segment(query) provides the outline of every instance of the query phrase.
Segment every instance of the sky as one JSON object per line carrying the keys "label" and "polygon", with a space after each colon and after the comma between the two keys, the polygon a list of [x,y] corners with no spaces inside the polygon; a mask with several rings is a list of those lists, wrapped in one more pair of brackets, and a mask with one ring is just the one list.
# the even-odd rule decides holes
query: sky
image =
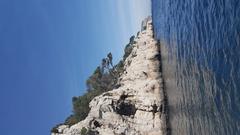
{"label": "sky", "polygon": [[101,63],[101,59],[106,56],[107,52],[112,52],[115,63],[120,60],[125,46],[128,42],[130,37],[135,34],[140,30],[141,21],[150,14],[150,0],[0,0],[0,97],[0,130],[2,135],[45,135],[50,134],[50,129],[57,124],[63,122],[66,117],[70,115],[72,110],[71,99],[74,96],[79,96],[85,92],[85,81],[92,73],[97,66]]}

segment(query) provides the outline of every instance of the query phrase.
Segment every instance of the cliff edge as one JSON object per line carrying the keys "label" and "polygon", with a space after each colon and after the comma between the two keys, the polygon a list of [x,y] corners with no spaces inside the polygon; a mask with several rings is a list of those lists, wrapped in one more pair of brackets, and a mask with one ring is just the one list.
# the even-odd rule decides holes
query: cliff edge
{"label": "cliff edge", "polygon": [[96,97],[90,102],[89,107],[91,109],[86,119],[70,127],[67,125],[62,125],[57,128],[57,133],[52,133],[52,135],[80,135],[85,134],[116,135],[160,135],[165,134],[166,124],[166,118],[164,102],[164,96],[162,76],[160,69],[160,47],[157,41],[153,37],[153,27],[151,18],[147,18],[143,23],[142,30],[134,39],[133,49],[131,53],[126,59],[124,63],[124,71],[118,81],[119,83],[118,88],[111,90],[113,91],[106,92]]}

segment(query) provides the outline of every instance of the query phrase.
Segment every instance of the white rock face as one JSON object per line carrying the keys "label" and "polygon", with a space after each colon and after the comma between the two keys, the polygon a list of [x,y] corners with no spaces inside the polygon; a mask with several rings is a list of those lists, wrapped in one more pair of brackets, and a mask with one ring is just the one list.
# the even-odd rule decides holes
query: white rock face
{"label": "white rock face", "polygon": [[149,18],[146,25],[146,29],[141,31],[139,35],[134,39],[135,42],[131,53],[124,63],[125,71],[121,76],[119,80],[120,87],[111,91],[104,93],[100,96],[96,97],[91,101],[89,105],[91,109],[86,119],[70,127],[63,125],[58,127],[59,133],[52,133],[52,135],[81,135],[81,129],[84,127],[93,131],[94,131],[94,134],[107,135],[159,135],[166,134],[165,131],[166,123],[164,111],[164,106],[163,102],[164,100],[163,85],[160,70],[159,51],[159,46],[153,37],[152,24],[152,20]]}

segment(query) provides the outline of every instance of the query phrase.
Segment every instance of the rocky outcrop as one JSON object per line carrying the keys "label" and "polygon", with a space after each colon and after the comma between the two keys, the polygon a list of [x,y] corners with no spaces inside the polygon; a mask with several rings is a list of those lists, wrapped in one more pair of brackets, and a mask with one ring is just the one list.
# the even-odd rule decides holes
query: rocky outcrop
{"label": "rocky outcrop", "polygon": [[88,134],[113,135],[161,135],[166,133],[164,132],[166,125],[164,103],[163,83],[160,70],[160,59],[159,46],[153,37],[152,24],[152,20],[148,18],[141,32],[135,37],[131,54],[126,59],[124,65],[125,70],[119,79],[119,87],[94,98],[89,105],[91,109],[86,119],[70,127],[66,125],[62,125],[57,128],[58,133],[52,133],[52,135],[81,135],[81,131],[83,128],[92,132]]}

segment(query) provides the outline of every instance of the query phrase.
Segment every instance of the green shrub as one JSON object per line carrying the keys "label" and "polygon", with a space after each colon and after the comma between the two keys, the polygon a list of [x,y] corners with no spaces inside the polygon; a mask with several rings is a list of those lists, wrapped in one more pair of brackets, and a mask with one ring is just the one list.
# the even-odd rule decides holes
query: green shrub
{"label": "green shrub", "polygon": [[58,131],[58,127],[63,124],[59,124],[57,125],[51,129],[51,133],[60,133]]}
{"label": "green shrub", "polygon": [[124,50],[123,62],[124,61],[125,61],[127,57],[131,54],[133,48],[133,44],[137,43],[134,41],[135,36],[132,36],[129,41],[129,42],[126,46]]}
{"label": "green shrub", "polygon": [[87,135],[87,130],[84,126],[81,130],[81,135]]}
{"label": "green shrub", "polygon": [[85,94],[77,98],[73,103],[73,113],[75,114],[73,114],[75,118],[78,122],[85,119],[87,116],[90,110],[89,105],[90,101],[95,97],[99,95],[104,92],[97,90],[92,90],[90,91],[89,91]]}
{"label": "green shrub", "polygon": [[64,124],[67,125],[71,126],[79,122],[79,121],[76,116],[77,115],[71,115],[66,119]]}
{"label": "green shrub", "polygon": [[92,129],[88,129],[84,127],[82,128],[80,133],[82,134],[80,135],[95,135],[99,133],[95,131],[90,130]]}
{"label": "green shrub", "polygon": [[52,128],[51,133],[58,133],[58,131],[57,127],[53,127],[55,128]]}
{"label": "green shrub", "polygon": [[132,43],[131,45],[130,43],[126,45],[124,52],[125,52],[123,58],[124,62],[125,61],[127,57],[131,54],[133,48]]}

